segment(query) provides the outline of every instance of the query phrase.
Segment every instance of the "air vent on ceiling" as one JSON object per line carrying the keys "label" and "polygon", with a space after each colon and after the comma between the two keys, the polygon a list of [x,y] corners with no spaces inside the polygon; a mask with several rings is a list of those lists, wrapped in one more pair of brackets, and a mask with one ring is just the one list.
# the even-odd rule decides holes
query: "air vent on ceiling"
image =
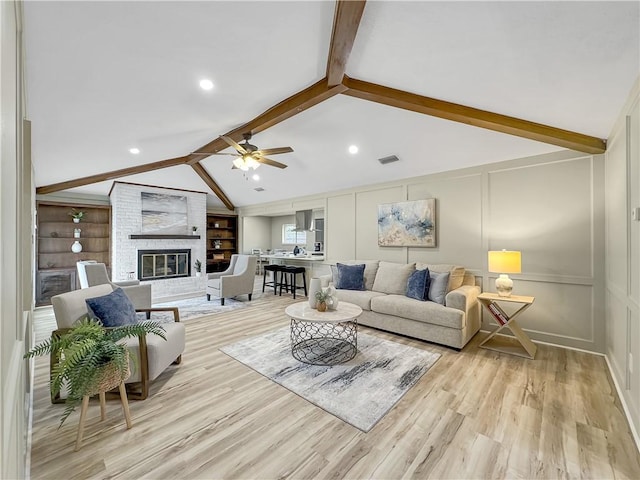
{"label": "air vent on ceiling", "polygon": [[254,188],[255,191],[260,192],[264,191],[265,189],[261,187],[256,187],[258,188]]}
{"label": "air vent on ceiling", "polygon": [[392,156],[388,156],[383,158],[378,159],[379,162],[383,165],[384,165],[398,161],[399,161],[399,158],[397,156],[393,155]]}

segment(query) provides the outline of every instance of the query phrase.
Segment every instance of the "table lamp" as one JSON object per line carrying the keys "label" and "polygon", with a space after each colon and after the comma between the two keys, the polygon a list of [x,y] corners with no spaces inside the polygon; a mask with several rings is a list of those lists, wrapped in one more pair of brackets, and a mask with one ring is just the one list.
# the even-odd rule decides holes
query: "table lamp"
{"label": "table lamp", "polygon": [[495,283],[497,292],[499,296],[506,297],[510,297],[513,287],[513,282],[508,275],[510,273],[521,273],[521,251],[512,251],[502,250],[500,251],[488,251],[488,268],[489,272],[500,274]]}

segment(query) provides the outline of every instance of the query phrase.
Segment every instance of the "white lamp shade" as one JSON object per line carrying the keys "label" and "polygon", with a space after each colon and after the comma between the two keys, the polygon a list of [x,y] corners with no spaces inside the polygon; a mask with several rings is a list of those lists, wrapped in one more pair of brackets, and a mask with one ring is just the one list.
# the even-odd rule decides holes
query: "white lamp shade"
{"label": "white lamp shade", "polygon": [[504,274],[515,273],[521,273],[521,251],[512,251],[502,250],[500,251],[488,251],[488,268],[489,272]]}

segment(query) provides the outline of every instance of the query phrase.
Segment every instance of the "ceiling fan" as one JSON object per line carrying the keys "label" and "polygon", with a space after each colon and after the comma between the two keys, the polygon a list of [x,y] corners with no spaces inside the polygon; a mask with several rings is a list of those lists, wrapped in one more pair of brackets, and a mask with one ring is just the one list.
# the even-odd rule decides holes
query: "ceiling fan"
{"label": "ceiling fan", "polygon": [[237,168],[244,171],[251,169],[255,169],[262,164],[268,165],[282,169],[288,166],[284,164],[267,158],[267,155],[271,155],[294,152],[291,147],[283,147],[263,149],[258,149],[258,147],[249,143],[251,137],[251,133],[243,133],[244,143],[239,144],[229,137],[223,135],[221,137],[224,141],[235,149],[237,153],[217,153],[220,155],[232,155],[237,157],[233,162],[233,168]]}

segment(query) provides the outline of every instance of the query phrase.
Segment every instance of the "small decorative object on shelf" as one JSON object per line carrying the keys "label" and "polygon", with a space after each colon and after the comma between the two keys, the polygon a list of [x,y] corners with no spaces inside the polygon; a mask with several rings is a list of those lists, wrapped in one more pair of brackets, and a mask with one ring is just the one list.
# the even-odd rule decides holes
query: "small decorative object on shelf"
{"label": "small decorative object on shelf", "polygon": [[192,234],[195,235],[197,234],[198,227],[196,226],[192,226]]}
{"label": "small decorative object on shelf", "polygon": [[214,228],[219,228],[219,224],[218,223],[214,223]]}
{"label": "small decorative object on shelf", "polygon": [[317,301],[316,308],[319,312],[323,312],[326,311],[327,307],[327,303],[326,302],[329,296],[325,290],[326,289],[321,289],[315,293],[315,297]]}
{"label": "small decorative object on shelf", "polygon": [[79,223],[82,218],[84,217],[84,212],[81,210],[77,210],[79,209],[72,208],[71,212],[69,212],[69,215],[72,216],[74,224],[75,223]]}
{"label": "small decorative object on shelf", "polygon": [[198,259],[197,258],[194,264],[195,273],[196,277],[200,277],[201,275],[202,268],[202,264],[200,260]]}
{"label": "small decorative object on shelf", "polygon": [[80,228],[75,228],[74,231],[74,238],[80,238],[81,230]]}
{"label": "small decorative object on shelf", "polygon": [[214,240],[214,248],[216,249],[220,249],[221,247],[221,241],[219,240]]}
{"label": "small decorative object on shelf", "polygon": [[71,251],[74,253],[78,253],[82,252],[83,247],[82,246],[78,240],[75,240],[71,247]]}

